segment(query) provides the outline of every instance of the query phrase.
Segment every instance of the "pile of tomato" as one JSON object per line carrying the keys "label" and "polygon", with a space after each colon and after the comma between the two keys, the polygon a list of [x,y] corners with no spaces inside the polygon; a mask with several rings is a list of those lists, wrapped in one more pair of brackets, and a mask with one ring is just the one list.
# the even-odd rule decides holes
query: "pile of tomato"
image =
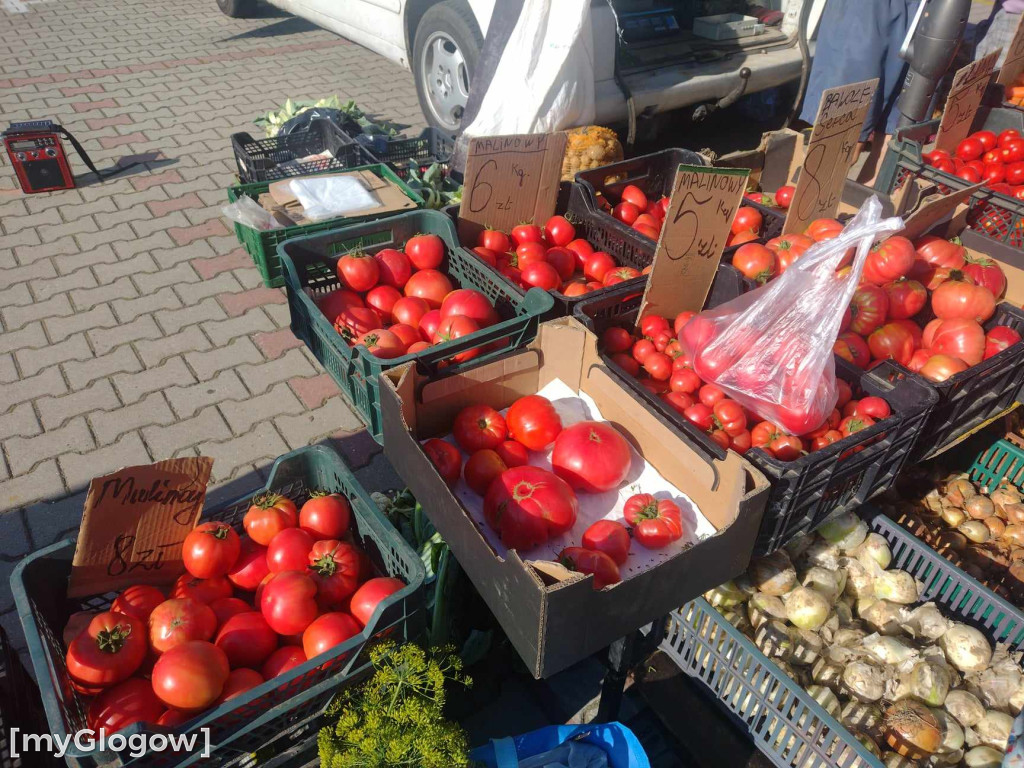
{"label": "pile of tomato", "polygon": [[[632,464],[631,448],[623,436],[607,422],[584,421],[565,427],[552,403],[541,395],[529,395],[515,400],[504,415],[486,404],[469,405],[460,411],[453,423],[454,443],[434,437],[423,442],[423,449],[444,481],[453,487],[462,476],[471,490],[483,498],[484,519],[505,545],[525,552],[573,529],[580,509],[576,493],[603,493],[622,487]],[[672,500],[657,500],[649,494],[634,494],[622,510],[626,525],[614,520],[598,520],[584,532],[581,545],[562,549],[557,560],[569,569],[593,575],[595,590],[621,581],[620,568],[628,559],[632,538],[647,549],[660,549],[683,536],[681,510]],[[529,464],[532,453],[546,453],[550,449],[551,470]]]}
{"label": "pile of tomato", "polygon": [[992,191],[1024,200],[1024,139],[1018,130],[1008,129],[998,134],[985,130],[975,132],[960,142],[952,154],[945,150],[937,149],[922,154],[927,164],[939,170],[956,176],[971,184],[984,182]]}
{"label": "pile of tomato", "polygon": [[243,521],[244,536],[225,523],[205,522],[193,529],[183,542],[182,557],[186,570],[167,593],[155,586],[132,585],[120,593],[106,612],[73,614],[64,632],[67,668],[72,688],[90,698],[87,709],[88,728],[115,732],[139,721],[174,727],[334,648],[362,631],[383,599],[406,586],[398,579],[374,576],[368,555],[355,544],[350,530],[351,510],[348,500],[339,494],[314,494],[299,510],[292,500],[273,493],[255,498]]}
{"label": "pile of tomato", "polygon": [[[369,255],[359,250],[344,254],[336,264],[337,275],[342,287],[318,299],[317,306],[350,346],[361,345],[378,358],[391,359],[425,350],[430,346],[466,336],[498,322],[500,318],[491,301],[482,293],[473,289],[454,287],[449,277],[440,270],[445,254],[445,242],[435,234],[420,234],[409,239],[402,250],[387,247]],[[475,348],[452,357],[456,363],[478,356],[480,350]]]}
{"label": "pile of tomato", "polygon": [[761,284],[781,274],[807,250],[813,243],[835,238],[843,230],[843,224],[835,219],[819,219],[811,222],[802,234],[780,235],[769,240],[763,244],[749,241],[742,243],[730,257],[730,263],[747,278]]}

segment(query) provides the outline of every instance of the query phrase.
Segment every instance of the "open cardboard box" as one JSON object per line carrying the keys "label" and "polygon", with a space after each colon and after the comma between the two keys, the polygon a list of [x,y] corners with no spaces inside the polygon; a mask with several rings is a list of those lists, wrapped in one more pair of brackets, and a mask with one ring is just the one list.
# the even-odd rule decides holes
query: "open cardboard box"
{"label": "open cardboard box", "polygon": [[[748,564],[769,488],[765,476],[733,451],[723,460],[708,459],[688,439],[619,385],[598,358],[596,337],[571,317],[542,324],[535,342],[498,360],[436,380],[421,375],[412,364],[399,367],[382,374],[381,398],[385,454],[408,484],[536,678],[551,676],[742,572]],[[448,435],[455,415],[468,404],[485,403],[499,410],[556,379],[592,397],[603,414],[663,476],[692,499],[718,532],[652,567],[602,591],[592,589],[592,576],[570,572],[551,562],[527,562],[511,549],[502,557],[495,552],[420,447],[420,440]]]}

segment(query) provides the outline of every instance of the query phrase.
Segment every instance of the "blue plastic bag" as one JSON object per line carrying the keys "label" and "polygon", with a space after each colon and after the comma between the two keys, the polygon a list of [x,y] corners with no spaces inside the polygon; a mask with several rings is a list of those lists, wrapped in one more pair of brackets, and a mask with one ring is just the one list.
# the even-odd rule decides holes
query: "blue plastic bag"
{"label": "blue plastic bag", "polygon": [[520,760],[548,752],[569,741],[574,740],[600,747],[608,754],[608,762],[611,768],[650,768],[650,764],[639,741],[629,728],[617,722],[602,724],[546,727],[519,736],[495,740],[472,751],[469,758],[483,763],[490,768],[518,768]]}

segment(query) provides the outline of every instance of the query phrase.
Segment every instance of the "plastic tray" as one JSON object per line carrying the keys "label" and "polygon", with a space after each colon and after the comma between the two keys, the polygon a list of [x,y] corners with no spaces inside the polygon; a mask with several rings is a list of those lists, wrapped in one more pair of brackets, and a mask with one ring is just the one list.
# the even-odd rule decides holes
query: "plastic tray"
{"label": "plastic tray", "polygon": [[[344,223],[353,223],[375,219],[380,215],[372,215],[342,219],[333,219],[312,224],[262,231],[235,224],[235,232],[238,239],[252,258],[260,272],[264,285],[268,287],[282,287],[285,282],[277,250],[278,246],[286,240],[305,235],[336,229]],[[423,204],[423,199],[406,185],[388,166],[379,163],[355,167],[347,170],[369,170],[382,178],[397,184],[408,197],[419,205]],[[229,202],[235,202],[241,195],[247,195],[255,199],[269,190],[269,184],[265,182],[232,186],[227,190]]]}
{"label": "plastic tray", "polygon": [[[329,119],[313,119],[307,131],[271,138],[255,139],[247,132],[232,134],[231,141],[240,181],[244,183],[267,182],[287,177],[307,175],[320,172],[339,170],[378,162],[365,148],[351,139]],[[329,151],[332,157],[297,163],[296,159],[318,154]]]}
{"label": "plastic tray", "polygon": [[358,144],[371,152],[378,162],[387,163],[398,176],[403,179],[407,178],[410,161],[416,163],[424,170],[434,163],[448,164],[455,147],[455,139],[432,127],[427,127],[417,138],[403,139],[388,139],[382,136],[369,136],[363,133],[353,137]]}
{"label": "plastic tray", "polygon": [[[688,676],[700,680],[717,702],[750,737],[761,752],[780,768],[883,767],[881,763],[855,737],[762,653],[703,598],[696,599],[670,615],[668,631],[661,648]],[[893,553],[892,567],[907,571],[924,584],[922,599],[934,601],[946,616],[976,626],[992,641],[1007,641],[1015,651],[1024,641],[1024,617],[1019,610],[972,579],[881,513],[871,510],[864,515],[872,530],[885,537]]]}
{"label": "plastic tray", "polygon": [[[286,727],[322,714],[332,696],[370,668],[368,645],[385,636],[398,642],[418,639],[424,628],[423,584],[425,574],[422,562],[383,515],[337,453],[321,445],[296,450],[276,459],[263,492],[272,491],[286,495],[301,505],[313,490],[322,489],[342,493],[350,500],[354,518],[353,533],[380,572],[404,580],[407,586],[384,600],[362,632],[331,651],[326,658],[307,662],[188,722],[175,731],[188,734],[208,727],[212,756],[202,766],[221,766],[279,739]],[[60,637],[69,614],[81,610],[104,610],[110,606],[116,592],[82,599],[62,597],[76,544],[71,539],[40,550],[21,561],[11,574],[11,585],[37,679],[43,683],[42,697],[51,733],[61,736],[85,728],[86,701],[70,689]],[[194,761],[187,756],[169,752],[150,753],[138,758],[113,753],[85,754],[72,748],[67,760],[71,766],[95,766],[111,762],[132,768],[187,765]],[[239,530],[253,495],[205,511],[202,519],[228,522]],[[139,723],[123,731],[128,735],[144,730]],[[309,738],[306,731],[294,737]]]}
{"label": "plastic tray", "polygon": [[[836,373],[850,383],[854,391],[884,397],[893,408],[891,416],[834,444],[791,461],[782,461],[757,448],[748,451],[744,457],[765,474],[772,486],[754,549],[754,554],[765,554],[781,547],[797,534],[810,531],[835,512],[854,509],[892,485],[915,446],[925,422],[938,397],[934,390],[921,380],[897,375],[885,376],[883,372],[894,370],[888,362],[869,372],[863,372],[837,357]],[[600,334],[611,325],[634,326],[641,297],[631,297],[619,289],[603,297],[581,303],[576,310],[576,318],[595,333]],[[672,422],[680,426],[711,455],[724,459],[725,450],[645,388],[602,353],[602,359],[623,385]]]}
{"label": "plastic tray", "polygon": [[[923,159],[923,149],[934,137],[939,125],[939,120],[934,120],[898,130],[890,142],[875,184],[877,190],[889,196],[913,177],[939,185],[944,190],[961,190],[971,185],[966,181],[928,165]],[[971,227],[989,237],[1017,248],[1024,246],[1024,201],[983,188],[972,195],[968,221]],[[981,107],[978,112],[971,130],[989,129],[997,133],[1006,129],[1024,130],[1024,112],[1014,109],[992,108]]]}
{"label": "plastic tray", "polygon": [[1024,488],[1024,449],[1005,439],[999,439],[990,447],[980,454],[969,469],[969,474],[971,481],[981,486],[994,490],[1001,480],[1005,479],[1019,489]]}
{"label": "plastic tray", "polygon": [[[524,296],[481,260],[459,246],[454,224],[447,215],[434,211],[417,211],[284,242],[279,248],[280,258],[283,265],[292,329],[335,380],[374,438],[380,443],[382,436],[378,376],[383,371],[413,360],[428,371],[456,368],[446,363],[454,354],[480,346],[495,344],[487,352],[473,359],[474,363],[495,357],[529,342],[535,337],[542,317],[551,311],[554,299],[542,290],[534,289]],[[349,347],[316,305],[314,300],[341,287],[334,266],[341,255],[357,248],[373,253],[385,247],[402,247],[405,241],[417,233],[438,234],[446,242],[446,257],[440,268],[457,286],[476,289],[489,298],[502,318],[501,322],[465,337],[392,359],[383,359],[370,354],[365,347]]]}

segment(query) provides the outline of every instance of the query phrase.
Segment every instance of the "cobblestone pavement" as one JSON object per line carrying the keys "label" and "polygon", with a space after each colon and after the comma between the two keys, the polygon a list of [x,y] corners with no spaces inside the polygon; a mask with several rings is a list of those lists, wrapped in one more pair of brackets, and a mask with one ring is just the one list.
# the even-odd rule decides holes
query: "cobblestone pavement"
{"label": "cobblestone pavement", "polygon": [[[0,115],[7,120],[53,118],[73,132],[101,168],[132,157],[143,165],[111,180],[53,194],[23,195],[6,165],[0,176],[0,623],[15,629],[8,573],[23,554],[66,537],[78,527],[84,491],[92,477],[127,465],[189,454],[211,455],[215,484],[223,495],[257,486],[273,458],[293,448],[362,429],[332,381],[290,331],[284,290],[263,288],[257,271],[218,212],[236,173],[228,136],[241,129],[260,135],[250,120],[292,97],[319,97],[334,93],[419,131],[423,124],[410,74],[364,48],[268,7],[261,18],[235,21],[220,14],[213,0],[0,0]],[[379,474],[387,469],[375,444],[364,435],[340,441],[350,462]]]}

